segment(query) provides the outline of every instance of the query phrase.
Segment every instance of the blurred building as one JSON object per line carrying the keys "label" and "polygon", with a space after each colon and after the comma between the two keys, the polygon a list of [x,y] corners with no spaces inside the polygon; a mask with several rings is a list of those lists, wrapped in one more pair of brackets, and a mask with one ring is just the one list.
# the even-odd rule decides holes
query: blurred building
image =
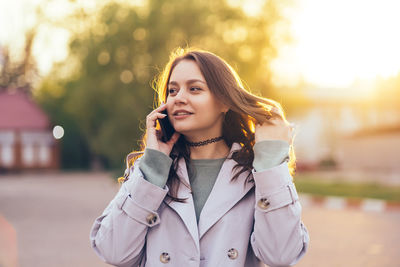
{"label": "blurred building", "polygon": [[299,117],[287,118],[297,124],[297,133],[294,142],[296,154],[298,170],[311,170],[319,168],[325,163],[337,169],[343,170],[382,171],[388,171],[400,173],[400,158],[397,154],[400,147],[400,109],[393,107],[368,107],[352,103],[328,102],[321,101],[310,108]]}
{"label": "blurred building", "polygon": [[13,93],[5,92],[0,92],[0,169],[4,170],[47,169],[59,169],[59,149],[58,142],[53,138],[50,122],[46,115],[29,97],[22,93],[18,92]]}
{"label": "blurred building", "polygon": [[366,129],[361,130],[347,136],[341,137],[337,144],[336,160],[342,169],[362,169],[366,171],[375,171],[400,172],[400,158],[398,154],[400,146],[400,123],[399,125]]}

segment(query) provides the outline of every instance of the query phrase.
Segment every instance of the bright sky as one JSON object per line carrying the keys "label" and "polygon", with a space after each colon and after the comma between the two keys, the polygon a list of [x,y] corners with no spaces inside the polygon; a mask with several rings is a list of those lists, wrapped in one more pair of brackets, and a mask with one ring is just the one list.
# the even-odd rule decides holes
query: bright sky
{"label": "bright sky", "polygon": [[[34,25],[38,19],[34,11],[37,5],[43,2],[42,0],[18,0],[12,1],[4,0],[0,0],[0,51],[2,44],[10,44],[11,53],[18,57],[18,53],[23,48],[25,40],[23,33]],[[49,73],[54,61],[60,61],[65,59],[67,55],[67,43],[69,36],[68,32],[59,28],[41,27],[38,31],[37,42],[35,42],[33,49],[34,54],[37,59],[41,73]],[[59,8],[62,8],[65,1],[56,1],[60,3]],[[61,9],[53,11],[56,13],[60,13]],[[49,5],[49,8],[54,8],[54,5]]]}
{"label": "bright sky", "polygon": [[[277,85],[295,86],[300,80],[317,88],[342,91],[351,88],[354,92],[370,90],[376,77],[381,77],[385,78],[395,76],[400,70],[400,34],[398,34],[400,23],[400,1],[396,0],[301,0],[292,2],[298,5],[284,11],[289,18],[291,23],[290,30],[294,38],[294,43],[290,45],[281,45],[278,58],[271,63]],[[22,46],[23,41],[20,37],[23,30],[33,24],[36,18],[33,11],[36,6],[44,0],[0,0],[0,44],[12,42],[14,47]],[[40,29],[40,33],[34,52],[37,58],[41,72],[46,73],[50,70],[54,61],[64,60],[67,56],[67,42],[70,35],[67,31],[49,27]],[[263,0],[227,0],[237,5],[241,3],[245,12],[251,15],[255,15]],[[46,10],[55,15],[67,12],[68,0],[58,0],[46,5]],[[94,1],[81,0],[76,1],[92,9]]]}
{"label": "bright sky", "polygon": [[295,39],[295,44],[281,47],[279,58],[273,62],[272,66],[277,77],[276,84],[293,85],[301,79],[317,87],[334,88],[349,88],[357,79],[362,83],[368,83],[378,76],[385,78],[395,76],[400,70],[400,36],[399,32],[400,20],[400,1],[396,0],[301,0],[297,11],[291,10],[289,14],[291,18],[291,31]]}

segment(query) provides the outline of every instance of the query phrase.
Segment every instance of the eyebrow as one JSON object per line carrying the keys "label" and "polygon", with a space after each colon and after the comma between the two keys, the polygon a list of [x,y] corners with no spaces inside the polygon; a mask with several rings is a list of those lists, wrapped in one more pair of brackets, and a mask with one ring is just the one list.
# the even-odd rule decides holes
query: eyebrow
{"label": "eyebrow", "polygon": [[[196,82],[200,82],[206,84],[204,81],[197,79],[191,79],[186,82],[188,84]],[[179,84],[175,81],[171,81],[167,84],[176,85],[177,85]]]}

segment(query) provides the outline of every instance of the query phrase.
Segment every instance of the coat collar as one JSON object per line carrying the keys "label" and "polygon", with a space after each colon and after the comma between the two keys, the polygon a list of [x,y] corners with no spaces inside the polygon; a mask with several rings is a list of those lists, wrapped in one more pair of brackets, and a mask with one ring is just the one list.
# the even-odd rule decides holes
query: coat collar
{"label": "coat collar", "polygon": [[[163,200],[173,209],[177,212],[185,224],[199,250],[199,241],[204,234],[230,209],[241,199],[245,196],[250,189],[254,186],[254,183],[244,183],[249,172],[244,172],[238,176],[237,180],[231,181],[231,179],[240,169],[233,170],[233,167],[238,163],[232,159],[226,159],[222,165],[220,170],[217,176],[216,181],[208,198],[201,212],[198,226],[197,224],[195,211],[191,192],[189,188],[190,182],[185,161],[182,157],[178,164],[178,168],[177,173],[186,185],[181,183],[178,190],[177,195],[180,198],[187,198],[187,203],[182,203],[168,200],[168,201]],[[232,144],[228,157],[234,152],[241,149],[241,145],[236,142]]]}

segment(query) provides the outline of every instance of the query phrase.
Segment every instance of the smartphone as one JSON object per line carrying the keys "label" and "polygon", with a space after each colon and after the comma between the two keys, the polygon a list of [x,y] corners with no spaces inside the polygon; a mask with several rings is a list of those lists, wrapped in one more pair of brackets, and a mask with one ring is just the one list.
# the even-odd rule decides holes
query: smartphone
{"label": "smartphone", "polygon": [[167,116],[161,119],[158,119],[162,132],[163,136],[161,138],[162,141],[165,142],[169,141],[175,131],[175,130],[169,120],[167,112],[167,110],[164,110],[160,112],[167,115]]}

